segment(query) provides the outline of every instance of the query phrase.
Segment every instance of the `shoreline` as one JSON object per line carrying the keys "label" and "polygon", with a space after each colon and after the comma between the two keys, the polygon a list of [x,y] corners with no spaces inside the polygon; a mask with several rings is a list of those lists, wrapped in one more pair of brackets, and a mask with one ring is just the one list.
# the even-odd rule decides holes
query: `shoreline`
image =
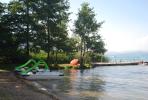
{"label": "shoreline", "polygon": [[43,87],[36,83],[35,82],[22,79],[17,78],[14,74],[13,72],[2,70],[0,70],[0,99],[3,100],[48,100],[46,99],[51,100],[59,100],[59,99],[56,95],[51,93],[47,90],[43,88]]}

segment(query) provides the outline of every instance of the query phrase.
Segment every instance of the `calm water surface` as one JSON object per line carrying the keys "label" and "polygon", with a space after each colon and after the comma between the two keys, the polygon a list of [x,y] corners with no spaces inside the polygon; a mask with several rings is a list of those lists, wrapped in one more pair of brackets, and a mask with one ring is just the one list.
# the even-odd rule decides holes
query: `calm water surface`
{"label": "calm water surface", "polygon": [[81,71],[77,70],[65,71],[65,73],[68,77],[66,78],[54,80],[42,81],[37,81],[48,89],[49,89],[53,91],[50,91],[60,96],[62,100],[70,99],[73,100],[148,100],[148,66],[140,65],[136,66],[113,66],[101,67],[97,67],[92,69]]}

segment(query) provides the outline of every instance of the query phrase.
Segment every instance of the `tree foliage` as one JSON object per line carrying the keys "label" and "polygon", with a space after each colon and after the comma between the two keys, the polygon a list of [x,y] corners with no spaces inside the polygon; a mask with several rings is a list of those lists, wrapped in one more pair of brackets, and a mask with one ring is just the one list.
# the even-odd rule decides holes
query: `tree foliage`
{"label": "tree foliage", "polygon": [[67,29],[69,18],[69,4],[68,0],[13,0],[8,3],[9,4],[0,3],[0,56],[12,58],[16,58],[19,55],[30,56],[29,52],[32,53],[40,53],[38,52],[43,51],[49,55],[47,57],[49,62],[50,61],[54,58],[49,56],[53,56],[59,52],[59,51],[66,52],[65,54],[70,54],[70,52],[77,52],[80,48],[81,50],[81,55],[83,56],[85,55],[85,51],[91,50],[94,52],[99,53],[103,53],[105,52],[104,43],[100,35],[97,34],[98,29],[100,28],[103,23],[103,22],[98,23],[96,19],[95,18],[95,14],[92,8],[90,8],[88,3],[84,3],[83,2],[82,7],[79,11],[78,16],[78,20],[75,21],[75,33],[80,36],[81,40],[80,44],[77,38],[69,38],[68,35],[68,29]]}
{"label": "tree foliage", "polygon": [[[15,36],[14,38],[12,33],[11,35],[12,28],[11,30],[10,24],[11,24],[13,23],[9,23],[10,19],[10,16],[7,15],[9,14],[5,15],[4,16],[5,6],[5,5],[1,3],[0,4],[0,53],[1,51],[0,56],[11,56],[15,55],[15,52],[17,48],[17,43],[15,41]],[[7,19],[6,17],[7,16]]]}
{"label": "tree foliage", "polygon": [[[13,46],[13,50],[17,53],[19,51],[24,52],[24,54],[28,54],[29,51],[34,52],[40,51],[36,49],[41,49],[46,51],[48,54],[51,50],[52,51],[53,46],[59,49],[64,48],[60,45],[65,45],[68,35],[67,30],[68,14],[69,4],[67,0],[14,0],[9,2],[6,6],[5,8],[1,2],[0,5],[0,35],[2,39],[0,41],[1,48],[1,52],[5,52],[4,49],[5,46],[7,50],[12,50],[7,48],[12,46],[9,45],[14,43],[15,47],[15,49]],[[9,46],[5,44],[8,42]]]}
{"label": "tree foliage", "polygon": [[80,48],[81,54],[81,66],[83,66],[83,62],[86,50],[90,50],[94,52],[101,53],[105,54],[103,53],[106,51],[104,47],[104,43],[102,39],[101,40],[101,36],[98,33],[98,29],[102,27],[100,26],[104,23],[102,22],[100,22],[98,23],[95,17],[96,16],[92,8],[90,8],[88,3],[87,2],[83,2],[85,3],[82,3],[81,8],[78,13],[78,17],[74,24],[75,24],[75,33],[79,35],[81,39],[81,50]]}

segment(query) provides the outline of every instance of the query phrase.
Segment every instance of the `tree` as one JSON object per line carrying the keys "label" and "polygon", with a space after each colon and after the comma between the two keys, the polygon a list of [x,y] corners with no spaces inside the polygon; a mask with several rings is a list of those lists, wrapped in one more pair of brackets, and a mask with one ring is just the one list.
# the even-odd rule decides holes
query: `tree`
{"label": "tree", "polygon": [[[80,67],[84,66],[83,65],[83,62],[86,50],[87,47],[87,49],[92,48],[92,45],[96,46],[97,44],[100,45],[97,42],[97,41],[93,43],[92,39],[94,35],[95,37],[96,35],[98,30],[101,26],[104,23],[102,22],[98,23],[96,19],[95,18],[95,14],[92,8],[90,8],[88,3],[87,2],[83,2],[85,3],[82,3],[81,8],[78,13],[78,17],[74,24],[75,24],[75,33],[79,35],[81,39],[81,46],[80,53],[81,51],[80,58]],[[89,45],[91,46],[88,46]]]}
{"label": "tree", "polygon": [[5,4],[0,3],[0,53],[1,51],[0,56],[5,59],[10,58],[14,58],[12,57],[16,56],[17,51],[18,43],[16,40],[16,38],[14,34],[12,34],[13,30],[12,29],[14,22],[13,24],[11,20],[15,20],[14,15],[10,16],[8,12],[5,11],[9,11],[7,9],[7,5]]}
{"label": "tree", "polygon": [[1,15],[4,11],[4,4],[0,2],[0,18],[1,16]]}
{"label": "tree", "polygon": [[26,53],[29,57],[29,47],[30,49],[29,42],[29,34],[30,36],[29,31],[29,0],[24,0],[24,3],[26,7],[26,14],[25,12],[26,16],[26,28],[27,26],[26,31],[26,47],[27,51],[26,49],[27,52]]}
{"label": "tree", "polygon": [[31,41],[32,34],[30,34],[31,30],[31,25],[29,25],[33,22],[32,19],[34,18],[29,17],[29,6],[31,6],[31,0],[30,2],[27,0],[16,0],[9,2],[7,9],[8,9],[8,10],[7,14],[3,15],[7,17],[5,18],[10,21],[8,21],[9,25],[7,25],[11,30],[11,32],[9,32],[15,36],[17,41],[20,44],[18,45],[23,45],[25,47],[25,51],[24,49],[26,55],[29,57],[29,51],[30,47],[29,44]]}
{"label": "tree", "polygon": [[9,33],[9,35],[13,40],[13,41],[16,46],[17,47],[11,49],[14,49],[16,52],[21,51],[25,56],[26,54],[29,58],[29,53],[31,46],[28,45],[31,43],[33,44],[34,41],[33,41],[35,37],[34,38],[34,33],[37,33],[37,28],[34,27],[38,26],[35,19],[37,19],[33,16],[35,16],[34,12],[32,8],[34,1],[32,0],[13,0],[15,1],[10,1],[6,7],[5,6],[5,10],[1,18],[1,23],[3,27],[7,28],[7,36]]}
{"label": "tree", "polygon": [[100,35],[96,34],[96,35],[90,37],[88,41],[87,39],[87,45],[86,43],[87,51],[89,49],[95,53],[104,54],[106,52],[105,45],[105,44]]}
{"label": "tree", "polygon": [[[36,23],[40,24],[41,31],[40,29],[36,36],[38,37],[35,39],[38,45],[42,47],[41,48],[47,52],[48,54],[47,58],[49,62],[50,59],[49,54],[51,50],[52,52],[53,47],[61,48],[60,47],[59,43],[63,43],[64,40],[67,35],[67,26],[68,18],[69,12],[68,14],[69,4],[67,0],[37,0],[35,6],[33,6],[33,8],[37,15],[38,22]],[[39,41],[41,42],[38,42]]]}

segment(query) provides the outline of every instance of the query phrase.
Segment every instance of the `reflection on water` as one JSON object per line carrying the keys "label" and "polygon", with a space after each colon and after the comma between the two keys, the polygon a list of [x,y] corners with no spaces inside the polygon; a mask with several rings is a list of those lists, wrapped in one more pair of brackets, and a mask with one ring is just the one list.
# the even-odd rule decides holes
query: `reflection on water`
{"label": "reflection on water", "polygon": [[75,70],[65,71],[65,73],[68,77],[62,79],[45,81],[37,81],[48,89],[53,90],[53,92],[60,96],[64,98],[63,100],[68,97],[73,100],[147,100],[148,96],[147,94],[148,92],[148,66],[144,66],[140,65],[142,66],[121,66],[97,67],[93,69],[85,70],[82,72],[78,70]]}

